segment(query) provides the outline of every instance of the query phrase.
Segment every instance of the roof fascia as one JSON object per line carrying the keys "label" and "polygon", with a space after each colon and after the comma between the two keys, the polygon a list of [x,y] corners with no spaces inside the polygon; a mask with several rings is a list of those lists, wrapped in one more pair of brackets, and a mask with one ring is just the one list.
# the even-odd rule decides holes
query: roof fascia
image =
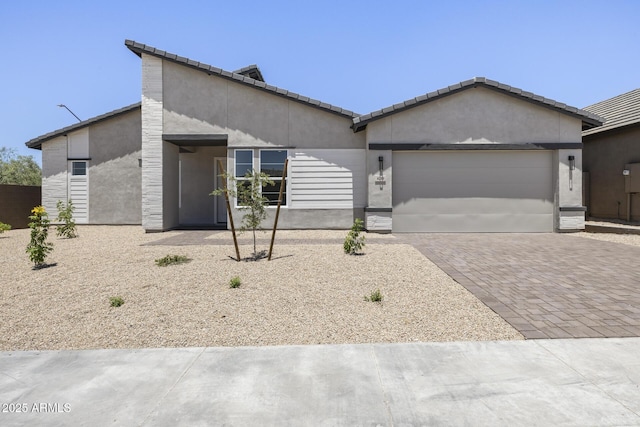
{"label": "roof fascia", "polygon": [[105,120],[113,118],[141,108],[141,103],[140,102],[97,116],[63,128],[48,133],[35,138],[25,143],[28,148],[41,149],[42,142],[43,143],[53,139],[81,129]]}
{"label": "roof fascia", "polygon": [[359,116],[357,113],[292,92],[266,83],[244,75],[228,71],[173,54],[130,40],[125,40],[125,44],[132,52],[141,57],[143,53],[147,54],[188,67],[238,83],[244,84],[254,88],[260,90],[309,106],[351,119]]}

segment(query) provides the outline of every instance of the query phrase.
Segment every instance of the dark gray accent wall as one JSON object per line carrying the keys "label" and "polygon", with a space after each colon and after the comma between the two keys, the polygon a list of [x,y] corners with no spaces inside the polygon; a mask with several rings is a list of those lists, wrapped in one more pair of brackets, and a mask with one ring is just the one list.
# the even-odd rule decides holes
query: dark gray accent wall
{"label": "dark gray accent wall", "polygon": [[[588,135],[583,138],[583,165],[584,171],[589,173],[589,199],[588,213],[591,217],[615,219],[626,219],[627,205],[627,195],[624,191],[624,178],[622,174],[626,164],[640,162],[640,126],[636,126],[613,131]],[[636,221],[640,220],[640,195],[632,195],[632,220]]]}
{"label": "dark gray accent wall", "polygon": [[141,169],[139,162],[141,155],[141,114],[139,109],[135,109],[127,113],[94,124],[89,127],[89,152],[91,159],[89,163],[89,224],[141,224]]}

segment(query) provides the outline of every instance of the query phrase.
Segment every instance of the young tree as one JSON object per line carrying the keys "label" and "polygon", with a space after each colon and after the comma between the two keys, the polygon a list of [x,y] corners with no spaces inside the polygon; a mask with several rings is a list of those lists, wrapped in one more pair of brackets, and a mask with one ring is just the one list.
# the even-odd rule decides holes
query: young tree
{"label": "young tree", "polygon": [[[253,259],[257,261],[264,253],[257,253],[256,240],[256,231],[261,229],[261,223],[267,216],[267,212],[266,208],[269,203],[268,198],[262,195],[262,188],[268,185],[274,185],[274,181],[270,179],[269,175],[264,173],[253,170],[246,173],[243,179],[239,179],[225,174],[223,178],[231,181],[231,185],[227,187],[226,192],[229,197],[236,197],[239,210],[245,211],[241,224],[240,232],[251,230],[253,235]],[[225,193],[225,189],[219,187],[209,195],[220,195]]]}
{"label": "young tree", "polygon": [[0,184],[27,185],[41,185],[42,172],[40,167],[31,156],[16,155],[15,150],[4,147],[0,148]]}

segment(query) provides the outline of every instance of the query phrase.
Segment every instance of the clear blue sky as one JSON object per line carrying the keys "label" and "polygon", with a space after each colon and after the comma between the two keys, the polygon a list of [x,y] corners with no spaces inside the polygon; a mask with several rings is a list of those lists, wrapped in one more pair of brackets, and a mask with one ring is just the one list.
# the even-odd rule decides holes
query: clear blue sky
{"label": "clear blue sky", "polygon": [[304,1],[99,1],[5,0],[0,5],[0,67],[2,135],[0,146],[16,148],[20,154],[31,154],[40,162],[40,151],[25,148],[25,141],[76,122],[73,116],[56,104],[65,104],[83,120],[139,101],[141,93],[140,60],[123,45],[127,38],[228,70],[257,63],[268,83],[363,114],[477,76],[487,77],[579,108],[640,87],[640,0],[482,1]]}

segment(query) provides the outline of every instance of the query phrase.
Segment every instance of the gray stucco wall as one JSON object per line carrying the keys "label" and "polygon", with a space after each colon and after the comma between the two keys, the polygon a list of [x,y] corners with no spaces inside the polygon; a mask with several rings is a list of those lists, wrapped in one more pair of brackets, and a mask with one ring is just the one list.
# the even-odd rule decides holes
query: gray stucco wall
{"label": "gray stucco wall", "polygon": [[580,142],[581,138],[580,119],[573,117],[482,87],[469,89],[381,119],[368,124],[367,131],[367,142],[404,143],[418,142],[431,143],[488,143]]}
{"label": "gray stucco wall", "polygon": [[354,134],[350,127],[352,122],[350,118],[331,113],[254,88],[213,76],[165,60],[163,64],[163,101],[164,105],[163,124],[164,133],[220,133],[229,135],[228,143],[229,147],[253,146],[270,146],[324,148],[364,148],[365,140],[364,133]]}
{"label": "gray stucco wall", "polygon": [[[624,178],[622,174],[625,164],[640,162],[640,126],[589,135],[584,137],[583,159],[584,171],[589,173],[589,215],[597,218],[626,219],[627,207],[627,196],[624,190]],[[637,194],[632,199],[632,220],[636,221],[640,220],[640,198]]]}
{"label": "gray stucco wall", "polygon": [[166,230],[179,226],[179,147],[169,142],[162,141],[163,151],[163,173],[162,177],[163,195],[163,229]]}
{"label": "gray stucco wall", "polygon": [[194,153],[181,153],[180,158],[182,174],[181,179],[181,196],[179,218],[180,225],[215,225],[215,208],[214,197],[209,195],[216,187],[214,158],[219,157],[226,157],[226,147],[188,147]]}
{"label": "gray stucco wall", "polygon": [[89,163],[89,224],[141,224],[141,168],[138,163],[141,156],[141,114],[139,109],[90,126],[89,131],[89,152],[91,159]]}

